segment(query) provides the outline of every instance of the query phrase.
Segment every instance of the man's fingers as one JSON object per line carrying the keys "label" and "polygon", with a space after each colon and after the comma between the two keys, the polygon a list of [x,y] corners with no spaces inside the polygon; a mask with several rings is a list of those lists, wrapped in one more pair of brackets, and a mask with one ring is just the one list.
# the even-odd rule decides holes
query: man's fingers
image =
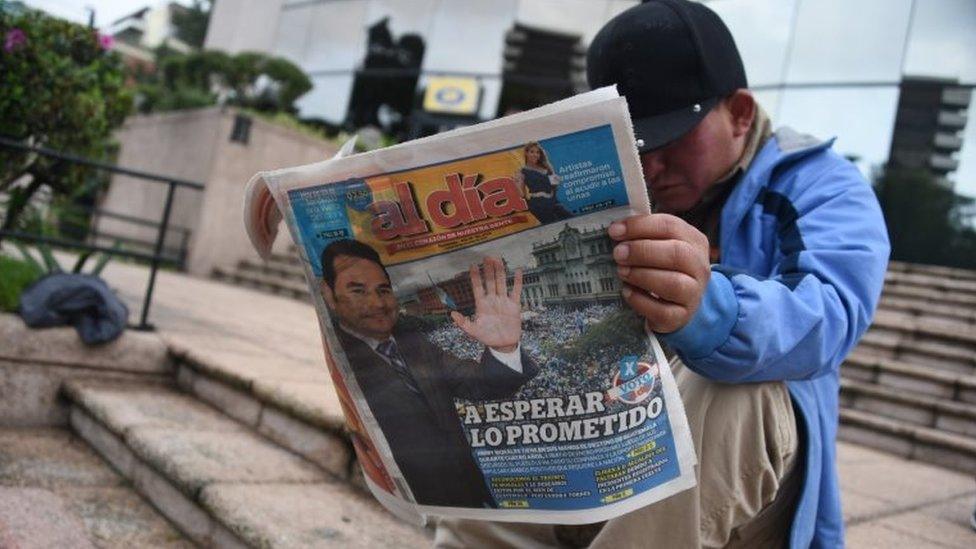
{"label": "man's fingers", "polygon": [[700,281],[709,269],[707,256],[700,253],[690,243],[680,240],[648,240],[644,239],[622,242],[616,245],[613,251],[613,257],[619,265],[645,267],[676,271],[687,274]]}
{"label": "man's fingers", "polygon": [[507,289],[505,266],[499,258],[493,257],[489,259],[493,265],[495,276],[494,280],[496,296],[504,297],[508,295]]}
{"label": "man's fingers", "polygon": [[481,301],[485,294],[485,290],[480,272],[480,267],[473,263],[469,268],[469,273],[474,297],[476,305]]}
{"label": "man's fingers", "polygon": [[512,300],[516,303],[520,303],[520,298],[522,290],[523,280],[523,270],[520,268],[515,271],[513,286],[512,291],[510,296]]}
{"label": "man's fingers", "polygon": [[680,218],[667,214],[639,214],[612,223],[608,230],[608,234],[617,241],[641,239],[664,240],[671,239],[684,240],[694,245],[708,249],[707,237],[700,231]]}
{"label": "man's fingers", "polygon": [[481,267],[483,271],[485,295],[489,297],[495,294],[494,270],[494,266],[489,258],[484,258]]}
{"label": "man's fingers", "polygon": [[456,326],[466,333],[468,333],[468,328],[471,322],[469,318],[456,311],[452,311],[450,315]]}
{"label": "man's fingers", "polygon": [[677,271],[649,268],[622,266],[618,268],[618,274],[624,282],[657,296],[664,300],[681,305],[687,306],[693,303],[699,294],[698,290],[700,283],[690,275]]}
{"label": "man's fingers", "polygon": [[640,289],[625,285],[622,291],[622,296],[629,306],[646,319],[648,325],[653,331],[661,333],[669,333],[675,331],[686,324],[689,316],[688,310],[683,306],[663,301],[652,296]]}

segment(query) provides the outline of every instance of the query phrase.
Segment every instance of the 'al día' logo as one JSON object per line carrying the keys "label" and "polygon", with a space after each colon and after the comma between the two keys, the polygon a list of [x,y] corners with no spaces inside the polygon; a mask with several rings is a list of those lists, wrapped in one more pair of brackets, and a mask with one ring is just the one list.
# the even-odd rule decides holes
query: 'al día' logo
{"label": "'al d\u00eda' logo", "polygon": [[652,394],[659,372],[658,366],[643,362],[639,362],[637,356],[626,356],[620,359],[618,371],[614,375],[611,388],[606,393],[607,400],[617,400],[629,404],[636,404],[641,402]]}

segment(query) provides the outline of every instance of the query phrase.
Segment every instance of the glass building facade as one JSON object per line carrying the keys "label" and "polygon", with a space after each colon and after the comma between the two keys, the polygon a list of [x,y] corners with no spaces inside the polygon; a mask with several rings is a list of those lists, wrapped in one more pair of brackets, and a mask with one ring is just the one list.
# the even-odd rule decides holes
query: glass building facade
{"label": "glass building facade", "polygon": [[[728,23],[742,53],[750,83],[777,126],[785,124],[820,137],[836,137],[835,149],[853,159],[867,176],[874,167],[887,162],[895,125],[901,82],[907,79],[944,79],[970,89],[976,82],[976,2],[965,0],[714,0],[706,3]],[[976,123],[967,123],[962,133],[962,150],[955,155],[959,168],[949,175],[959,193],[976,196]]]}
{"label": "glass building facade", "polygon": [[[887,160],[895,126],[901,82],[905,79],[944,78],[970,90],[976,82],[976,0],[705,0],[727,23],[740,47],[750,84],[775,126],[786,125],[822,138],[836,137],[835,149],[853,159],[866,175]],[[426,47],[421,65],[418,90],[431,75],[458,74],[476,78],[482,89],[478,117],[485,120],[498,116],[507,34],[515,23],[579,36],[585,46],[606,20],[638,2],[631,0],[496,0],[486,1],[416,0],[277,0],[277,17],[264,22],[263,31],[251,31],[255,47],[292,59],[311,75],[316,88],[300,100],[301,114],[341,122],[347,113],[357,68],[367,55],[367,28],[386,17],[393,37],[413,33],[423,37]],[[959,193],[976,196],[976,123],[967,123],[959,135],[963,138],[961,150],[953,155],[959,167],[948,176]],[[214,14],[210,32],[216,36],[235,36],[236,43],[222,48],[234,51],[248,49],[237,33],[213,28],[233,24],[247,0],[221,0]],[[208,46],[221,48],[223,44],[208,37]],[[275,0],[262,0],[264,12]]]}

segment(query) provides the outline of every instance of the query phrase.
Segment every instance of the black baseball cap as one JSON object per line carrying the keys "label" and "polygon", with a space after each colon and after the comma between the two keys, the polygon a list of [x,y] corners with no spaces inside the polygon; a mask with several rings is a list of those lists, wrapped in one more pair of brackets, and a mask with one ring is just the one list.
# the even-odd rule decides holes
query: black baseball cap
{"label": "black baseball cap", "polygon": [[616,84],[620,93],[627,99],[639,150],[643,153],[663,146],[679,138],[696,126],[720,100],[738,89],[747,87],[746,75],[740,55],[730,32],[717,14],[702,4],[685,0],[648,0],[621,13],[608,22],[594,37],[587,54],[587,78],[591,89]]}

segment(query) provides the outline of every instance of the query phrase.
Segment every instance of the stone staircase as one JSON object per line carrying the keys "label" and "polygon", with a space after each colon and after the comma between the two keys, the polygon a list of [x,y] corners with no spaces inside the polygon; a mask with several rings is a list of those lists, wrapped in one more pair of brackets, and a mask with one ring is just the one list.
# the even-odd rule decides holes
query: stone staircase
{"label": "stone staircase", "polygon": [[213,278],[256,289],[269,293],[282,295],[305,301],[309,300],[308,288],[306,284],[304,271],[296,250],[292,244],[287,254],[273,254],[269,261],[253,260],[241,260],[234,269],[215,268],[212,273]]}
{"label": "stone staircase", "polygon": [[0,427],[0,547],[9,548],[67,547],[76,548],[128,549],[134,547],[148,547],[170,549],[191,549],[193,545],[136,493],[121,476],[116,473],[83,442],[63,428],[30,428]]}
{"label": "stone staircase", "polygon": [[176,388],[161,389],[122,383],[97,383],[69,382],[64,390],[71,404],[70,426],[99,453],[149,501],[193,541],[203,546],[228,547],[333,547],[422,546],[430,543],[424,533],[389,516],[364,492],[306,458],[272,442],[247,425],[233,419]]}
{"label": "stone staircase", "polygon": [[[51,531],[51,546],[106,547],[154,546],[255,547],[269,548],[312,547],[425,547],[431,544],[431,531],[399,521],[381,507],[367,491],[343,428],[339,406],[325,383],[302,380],[261,383],[247,376],[248,369],[229,370],[195,359],[191,352],[169,344],[168,352],[160,354],[161,341],[144,334],[129,334],[97,353],[97,359],[84,358],[94,352],[79,347],[72,329],[30,331],[13,315],[0,315],[0,337],[17,345],[0,353],[0,375],[22,400],[0,405],[0,547],[21,546],[18,539],[44,516],[66,527]],[[63,425],[74,431],[75,446],[90,447],[114,468],[112,488],[124,485],[130,500],[143,506],[144,536],[97,537],[96,527],[107,530],[133,522],[118,519],[118,509],[82,520],[96,524],[87,530],[78,524],[78,510],[69,499],[28,486],[9,486],[16,470],[37,461],[37,456],[19,458],[6,449],[3,429]],[[152,358],[152,368],[129,366],[125,356]],[[24,501],[31,506],[31,512],[5,513]],[[63,358],[68,355],[77,366],[69,367]],[[152,524],[146,513],[163,526]]]}
{"label": "stone staircase", "polygon": [[886,277],[886,284],[874,323],[842,367],[840,439],[889,451],[902,456],[976,474],[976,272],[893,262]]}
{"label": "stone staircase", "polygon": [[[842,368],[840,438],[966,472],[976,473],[976,271],[898,262],[891,262],[875,321]],[[270,292],[308,300],[304,272],[295,249],[291,247],[288,254],[276,254],[267,262],[244,260],[233,271],[215,271],[214,277]]]}

